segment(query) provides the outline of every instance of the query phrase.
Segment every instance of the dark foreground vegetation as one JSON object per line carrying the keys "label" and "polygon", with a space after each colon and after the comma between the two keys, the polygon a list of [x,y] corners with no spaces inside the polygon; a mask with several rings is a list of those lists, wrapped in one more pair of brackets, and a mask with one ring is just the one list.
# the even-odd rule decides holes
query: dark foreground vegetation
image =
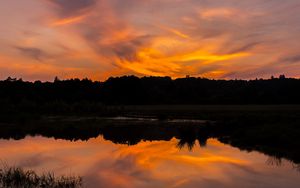
{"label": "dark foreground vegetation", "polygon": [[283,76],[266,80],[261,79],[248,81],[244,80],[211,80],[203,78],[182,78],[173,80],[168,77],[144,77],[140,78],[133,76],[125,76],[123,77],[110,78],[104,82],[96,82],[86,79],[81,80],[77,79],[63,80],[56,78],[54,82],[26,82],[19,79],[9,78],[0,82],[0,112],[2,119],[12,117],[11,119],[15,119],[16,114],[20,117],[29,115],[32,116],[40,116],[41,114],[52,115],[74,115],[78,114],[83,115],[112,116],[119,115],[123,111],[123,106],[134,105],[213,105],[220,104],[232,105],[240,104],[244,105],[248,104],[300,104],[300,79],[286,78]]}
{"label": "dark foreground vegetation", "polygon": [[0,187],[3,188],[78,188],[82,186],[82,179],[79,177],[66,177],[68,176],[55,177],[54,174],[50,173],[45,174],[41,175],[36,174],[34,171],[30,170],[25,170],[21,168],[13,167],[5,167],[2,169],[0,169]]}

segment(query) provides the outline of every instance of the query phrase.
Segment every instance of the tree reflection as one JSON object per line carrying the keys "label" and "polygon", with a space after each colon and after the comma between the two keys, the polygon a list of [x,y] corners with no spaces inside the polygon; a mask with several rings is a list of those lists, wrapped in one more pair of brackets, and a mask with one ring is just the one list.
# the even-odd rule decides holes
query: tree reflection
{"label": "tree reflection", "polygon": [[277,166],[281,166],[282,164],[282,158],[279,158],[275,156],[269,156],[266,162],[266,164],[271,165]]}
{"label": "tree reflection", "polygon": [[[63,139],[73,141],[81,140],[84,141],[101,136],[106,140],[109,140],[116,144],[135,145],[142,141],[169,141],[173,138],[178,139],[177,147],[180,149],[186,148],[190,151],[192,151],[198,140],[200,147],[205,147],[209,138],[215,138],[224,143],[229,144],[242,150],[253,151],[258,151],[270,156],[266,163],[272,165],[281,165],[282,158],[288,159],[296,164],[300,164],[300,152],[298,148],[299,142],[293,139],[299,137],[291,135],[288,140],[284,137],[279,139],[276,132],[278,130],[272,129],[266,133],[266,126],[261,130],[262,125],[258,124],[253,125],[245,129],[246,125],[240,126],[225,124],[194,123],[181,121],[177,122],[164,120],[152,122],[153,121],[107,120],[103,120],[96,121],[47,121],[24,124],[2,124],[0,127],[0,138],[5,139],[22,139],[28,136],[41,136],[58,139]],[[300,169],[298,165],[294,168]],[[263,134],[260,133],[264,130]]]}
{"label": "tree reflection", "polygon": [[183,147],[187,146],[188,150],[191,151],[195,145],[197,137],[197,130],[194,129],[190,127],[179,128],[179,139],[178,137],[179,143],[178,141],[177,147],[180,149],[185,148]]}

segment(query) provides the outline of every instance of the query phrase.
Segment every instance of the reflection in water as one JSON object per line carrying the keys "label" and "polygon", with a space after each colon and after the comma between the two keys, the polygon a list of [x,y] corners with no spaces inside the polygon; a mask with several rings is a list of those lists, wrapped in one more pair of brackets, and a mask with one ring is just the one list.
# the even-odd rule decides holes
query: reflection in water
{"label": "reflection in water", "polygon": [[283,159],[280,167],[266,164],[267,156],[256,152],[246,153],[227,145],[225,145],[214,139],[207,139],[207,147],[201,149],[196,141],[192,152],[187,148],[178,149],[177,145],[181,142],[174,138],[169,141],[143,141],[135,145],[130,146],[119,144],[115,144],[100,137],[90,139],[87,141],[78,141],[74,142],[58,139],[39,137],[27,137],[22,140],[0,140],[1,151],[0,155],[2,160],[11,165],[15,165],[36,170],[37,172],[52,171],[58,175],[63,174],[78,173],[83,176],[85,185],[92,188],[101,187],[171,187],[258,187],[263,184],[266,187],[299,187],[300,183],[299,175],[296,171],[292,170],[292,165]]}
{"label": "reflection in water", "polygon": [[[253,142],[253,134],[239,134],[238,129],[234,127],[223,129],[212,124],[198,121],[190,121],[186,124],[182,121],[143,121],[135,119],[107,119],[99,121],[52,121],[45,121],[39,124],[9,125],[0,125],[0,159],[9,165],[22,167],[35,170],[40,173],[51,171],[58,175],[66,174],[83,176],[84,182],[87,187],[126,187],[234,187],[258,187],[262,185],[266,187],[300,187],[299,173],[292,168],[300,168],[295,164],[277,156],[284,156],[288,159],[295,162],[299,160],[297,149],[294,151],[282,150],[282,147],[277,148],[277,143],[270,140],[260,140],[260,146]],[[238,148],[223,144],[217,140],[237,146]],[[291,147],[292,142],[280,143]],[[237,136],[242,137],[243,142],[238,142]],[[243,149],[254,152],[241,151],[237,148]],[[255,151],[263,152],[264,154]]]}
{"label": "reflection in water", "polygon": [[271,157],[271,156],[267,159],[266,163],[270,165],[272,165],[281,166],[282,164],[282,159],[281,158]]}
{"label": "reflection in water", "polygon": [[90,120],[78,118],[68,120],[56,121],[51,120],[25,124],[9,124],[0,126],[0,138],[5,139],[24,139],[27,135],[36,136],[41,136],[58,139],[63,139],[73,141],[79,141],[77,140],[87,141],[92,138],[96,138],[102,135],[105,140],[109,140],[116,144],[135,145],[142,141],[168,141],[175,137],[178,141],[178,149],[187,146],[191,151],[198,141],[201,147],[205,147],[208,138],[216,138],[222,142],[229,144],[243,150],[250,151],[258,151],[278,159],[286,158],[296,164],[300,164],[300,143],[298,137],[299,130],[286,124],[280,124],[276,126],[265,124],[253,124],[245,125],[244,123],[232,124],[219,124],[210,122],[196,121],[188,121],[188,124],[183,121],[168,121],[150,120],[144,121],[137,118],[106,118],[98,120],[90,119]]}

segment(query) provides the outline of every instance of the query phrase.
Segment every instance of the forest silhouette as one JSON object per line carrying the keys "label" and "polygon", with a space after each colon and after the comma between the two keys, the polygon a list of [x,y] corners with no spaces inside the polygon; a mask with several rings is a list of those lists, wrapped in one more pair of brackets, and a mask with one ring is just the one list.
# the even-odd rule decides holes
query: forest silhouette
{"label": "forest silhouette", "polygon": [[127,76],[111,78],[104,82],[92,81],[88,79],[78,79],[60,80],[57,78],[52,82],[40,82],[42,81],[29,82],[14,78],[9,78],[0,82],[0,99],[1,113],[10,112],[10,113],[19,112],[51,113],[56,114],[83,112],[87,114],[102,111],[107,114],[107,109],[103,110],[103,106],[114,105],[176,105],[193,105],[230,104],[300,104],[300,79],[286,78],[283,74],[279,78],[248,80],[213,80],[202,78],[195,78],[191,77],[175,79],[174,80],[169,77],[145,77]]}

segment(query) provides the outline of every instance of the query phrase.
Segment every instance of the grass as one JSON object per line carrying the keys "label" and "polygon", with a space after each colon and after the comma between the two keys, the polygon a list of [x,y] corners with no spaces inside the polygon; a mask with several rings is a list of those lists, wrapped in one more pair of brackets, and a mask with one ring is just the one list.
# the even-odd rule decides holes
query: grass
{"label": "grass", "polygon": [[3,188],[13,188],[11,187],[18,188],[77,188],[82,187],[82,179],[81,177],[71,176],[63,176],[57,177],[52,173],[48,173],[40,175],[31,170],[25,170],[21,168],[15,167],[4,167],[4,168],[0,170],[0,187]]}

